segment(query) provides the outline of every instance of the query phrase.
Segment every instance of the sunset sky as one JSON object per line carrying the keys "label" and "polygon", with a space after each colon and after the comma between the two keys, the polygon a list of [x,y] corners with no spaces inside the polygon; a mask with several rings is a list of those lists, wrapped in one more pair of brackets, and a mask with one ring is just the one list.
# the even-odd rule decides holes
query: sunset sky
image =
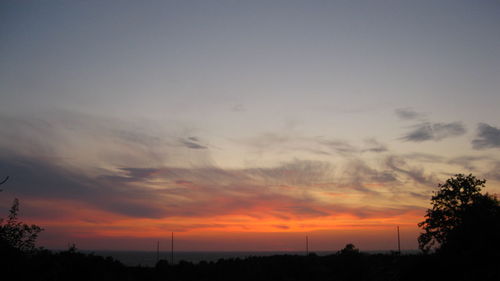
{"label": "sunset sky", "polygon": [[471,173],[488,181],[484,191],[500,195],[500,1],[404,1],[58,1],[1,1],[0,10],[0,178],[11,176],[0,194],[0,217],[6,216],[14,198],[20,199],[20,220],[44,227],[38,245],[59,250],[74,242],[80,249],[155,250],[157,240],[167,242],[175,231],[177,250],[303,250],[305,235],[309,236],[311,251],[336,250],[351,242],[362,250],[396,250],[396,226],[400,225],[403,249],[417,249],[418,227],[437,184],[458,173]]}

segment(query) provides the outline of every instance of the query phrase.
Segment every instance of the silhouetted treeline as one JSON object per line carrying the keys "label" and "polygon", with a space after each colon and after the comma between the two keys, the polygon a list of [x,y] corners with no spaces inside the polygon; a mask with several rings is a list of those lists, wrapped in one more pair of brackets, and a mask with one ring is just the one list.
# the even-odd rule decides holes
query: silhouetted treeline
{"label": "silhouetted treeline", "polygon": [[112,258],[80,253],[73,249],[61,252],[53,252],[46,250],[40,250],[30,254],[16,253],[2,253],[1,268],[2,276],[14,276],[13,280],[194,280],[322,280],[485,280],[500,280],[499,256],[473,256],[415,255],[379,254],[373,255],[356,253],[319,256],[312,254],[308,256],[288,255],[226,259],[222,259],[216,262],[201,262],[197,264],[181,261],[173,266],[162,260],[154,267],[126,266]]}

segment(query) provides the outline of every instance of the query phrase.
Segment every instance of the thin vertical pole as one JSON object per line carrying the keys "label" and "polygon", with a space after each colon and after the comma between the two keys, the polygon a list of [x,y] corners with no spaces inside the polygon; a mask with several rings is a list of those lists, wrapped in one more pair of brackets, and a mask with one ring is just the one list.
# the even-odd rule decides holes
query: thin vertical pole
{"label": "thin vertical pole", "polygon": [[400,238],[400,233],[399,226],[397,226],[397,230],[398,242],[398,253],[401,254]]}
{"label": "thin vertical pole", "polygon": [[310,254],[309,253],[308,244],[308,237],[306,234],[306,255]]}
{"label": "thin vertical pole", "polygon": [[159,239],[157,242],[157,251],[156,260],[158,264],[159,261]]}
{"label": "thin vertical pole", "polygon": [[172,231],[171,238],[171,263],[173,266],[174,262],[174,234]]}

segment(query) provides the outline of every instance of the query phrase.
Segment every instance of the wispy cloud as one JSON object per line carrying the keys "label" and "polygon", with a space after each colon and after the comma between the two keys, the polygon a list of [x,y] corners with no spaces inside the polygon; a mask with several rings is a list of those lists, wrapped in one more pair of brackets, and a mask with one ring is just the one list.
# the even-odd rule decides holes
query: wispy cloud
{"label": "wispy cloud", "polygon": [[252,168],[244,169],[241,171],[253,181],[265,183],[267,185],[276,185],[301,186],[307,189],[307,186],[312,186],[326,182],[327,182],[333,177],[335,170],[334,166],[331,163],[322,161],[302,160],[295,159],[295,160],[282,163],[273,167],[259,168]]}
{"label": "wispy cloud", "polygon": [[422,117],[425,115],[422,113],[420,113],[411,108],[399,108],[395,110],[395,114],[401,119],[406,120],[414,120]]}
{"label": "wispy cloud", "polygon": [[362,152],[372,152],[379,153],[388,151],[387,145],[381,143],[375,139],[373,138],[369,138],[364,141],[365,145],[362,149]]}
{"label": "wispy cloud", "polygon": [[187,137],[189,138],[180,139],[180,142],[186,147],[192,149],[207,149],[208,147],[204,145],[200,144],[200,141],[198,137]]}
{"label": "wispy cloud", "polygon": [[426,122],[413,126],[413,130],[412,130],[401,138],[402,140],[407,141],[416,142],[431,141],[439,141],[443,139],[453,137],[457,137],[465,134],[466,132],[465,126],[461,122],[441,123],[434,123]]}
{"label": "wispy cloud", "polygon": [[477,138],[472,141],[472,145],[474,149],[500,148],[500,129],[489,125],[485,123],[479,123],[477,131]]}
{"label": "wispy cloud", "polygon": [[341,140],[318,138],[318,142],[329,149],[341,154],[350,154],[359,152],[359,149],[350,143],[346,141]]}
{"label": "wispy cloud", "polygon": [[343,171],[344,179],[344,183],[362,192],[366,192],[368,194],[372,194],[377,193],[377,190],[373,190],[366,186],[373,184],[388,184],[397,182],[397,175],[389,170],[378,170],[370,166],[365,162],[360,159],[354,159],[346,163]]}
{"label": "wispy cloud", "polygon": [[387,145],[381,143],[374,138],[369,138],[364,140],[362,145],[356,145],[350,142],[344,140],[336,139],[329,139],[322,137],[318,137],[320,138],[316,138],[317,143],[329,150],[337,153],[341,155],[347,155],[358,154],[362,153],[367,152],[379,153],[388,151]]}
{"label": "wispy cloud", "polygon": [[492,166],[493,166],[485,175],[486,179],[500,181],[500,161],[496,161]]}
{"label": "wispy cloud", "polygon": [[158,203],[154,199],[156,194],[144,186],[132,184],[117,177],[103,177],[89,176],[85,172],[62,166],[54,159],[39,159],[16,155],[7,156],[3,155],[0,158],[0,166],[5,173],[11,175],[12,179],[8,192],[24,197],[52,199],[65,199],[86,202],[95,208],[123,214],[134,217],[163,217],[164,212]]}
{"label": "wispy cloud", "polygon": [[118,168],[126,174],[122,175],[108,175],[100,176],[100,178],[114,182],[120,182],[124,183],[128,182],[132,183],[133,182],[144,182],[149,180],[155,173],[160,170],[156,168]]}
{"label": "wispy cloud", "polygon": [[369,189],[370,183],[392,183],[397,181],[396,175],[388,171],[378,171],[361,162],[346,166],[343,178],[336,179],[330,164],[313,161],[296,161],[269,168],[261,168],[226,170],[215,167],[205,168],[178,168],[172,167],[150,168],[126,167],[112,173],[90,176],[81,171],[65,168],[56,163],[20,157],[2,157],[0,163],[2,170],[12,176],[11,192],[23,197],[51,200],[75,200],[86,204],[94,208],[123,216],[149,218],[186,217],[207,217],[234,214],[258,215],[263,212],[279,218],[286,217],[300,219],[329,216],[340,212],[345,213],[354,212],[358,207],[352,203],[333,200],[327,204],[319,194],[333,192],[354,192],[368,196],[379,191]]}
{"label": "wispy cloud", "polygon": [[416,153],[402,154],[404,155],[400,155],[406,159],[422,162],[439,163],[444,161],[446,159],[442,156],[428,153],[414,152]]}
{"label": "wispy cloud", "polygon": [[[300,144],[294,147],[308,144],[341,156],[332,161],[295,158],[263,166],[255,165],[237,168],[222,168],[211,161],[210,150],[200,136],[181,136],[157,133],[151,129],[129,127],[119,121],[84,115],[76,117],[65,113],[52,118],[38,118],[34,120],[28,118],[0,119],[0,123],[8,123],[11,129],[0,131],[0,169],[12,178],[5,193],[24,198],[29,202],[42,201],[74,202],[90,210],[81,216],[86,225],[94,221],[103,221],[102,214],[112,218],[136,220],[173,220],[172,228],[185,230],[200,225],[209,218],[214,220],[208,227],[222,228],[247,225],[247,221],[237,222],[231,220],[219,222],[220,217],[235,216],[239,219],[250,220],[257,225],[267,220],[273,223],[269,226],[285,225],[296,230],[297,224],[289,226],[289,222],[331,218],[343,216],[366,219],[381,216],[384,202],[390,201],[394,197],[421,200],[419,190],[401,188],[401,184],[409,180],[424,182],[429,181],[429,174],[408,164],[388,162],[392,165],[381,166],[362,158],[365,154],[376,158],[385,156],[388,149],[385,145],[372,138],[355,145],[341,140],[312,137],[299,138]],[[269,134],[255,140],[254,144],[260,147],[269,144],[278,146],[284,142],[293,142],[294,137],[278,134]],[[408,204],[396,203],[390,207],[403,213],[408,212]],[[54,212],[63,207],[52,204],[48,208]]]}
{"label": "wispy cloud", "polygon": [[387,157],[385,163],[387,167],[393,171],[407,175],[411,179],[417,183],[422,184],[428,186],[435,186],[437,182],[437,178],[433,174],[425,175],[424,168],[422,167],[411,166],[407,164],[406,160],[404,158],[397,156],[393,155]]}
{"label": "wispy cloud", "polygon": [[489,157],[484,155],[480,156],[472,156],[468,155],[470,156],[464,156],[454,157],[447,162],[454,165],[458,165],[470,171],[473,171],[477,169],[476,164],[477,162],[481,162],[489,159]]}
{"label": "wispy cloud", "polygon": [[293,139],[289,134],[274,132],[266,132],[268,133],[263,133],[257,136],[249,138],[245,140],[239,140],[238,142],[245,144],[259,150],[266,149],[264,148],[272,149],[276,147],[282,147]]}

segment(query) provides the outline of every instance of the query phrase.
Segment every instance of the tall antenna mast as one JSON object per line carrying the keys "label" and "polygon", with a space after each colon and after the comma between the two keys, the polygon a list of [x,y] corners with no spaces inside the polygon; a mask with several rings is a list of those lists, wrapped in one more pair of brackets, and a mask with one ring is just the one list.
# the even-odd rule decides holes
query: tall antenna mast
{"label": "tall antenna mast", "polygon": [[306,254],[308,257],[309,254],[308,241],[308,237],[306,234]]}
{"label": "tall antenna mast", "polygon": [[174,234],[172,231],[171,238],[171,263],[173,266],[174,262]]}
{"label": "tall antenna mast", "polygon": [[159,239],[157,242],[157,250],[156,261],[158,264],[159,260]]}
{"label": "tall antenna mast", "polygon": [[399,226],[397,226],[397,230],[398,244],[398,253],[401,254],[400,238],[400,233]]}

